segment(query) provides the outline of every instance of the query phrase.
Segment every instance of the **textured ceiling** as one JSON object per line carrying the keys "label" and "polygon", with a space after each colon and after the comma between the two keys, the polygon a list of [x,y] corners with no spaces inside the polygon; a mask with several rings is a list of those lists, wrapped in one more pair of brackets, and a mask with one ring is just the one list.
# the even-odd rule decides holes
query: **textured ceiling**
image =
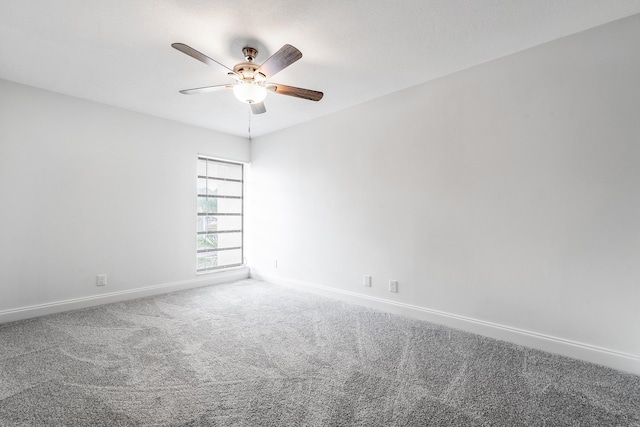
{"label": "textured ceiling", "polygon": [[187,96],[179,94],[177,90],[232,82],[223,69],[209,67],[171,48],[172,42],[183,42],[230,67],[243,60],[240,48],[248,44],[260,49],[256,62],[260,63],[287,42],[302,50],[303,58],[280,73],[273,80],[279,83],[324,91],[325,97],[319,103],[273,94],[266,98],[267,114],[251,116],[251,134],[255,137],[302,122],[487,61],[583,30],[640,12],[640,0],[406,0],[394,2],[379,0],[304,1],[300,0],[271,0],[263,2],[243,0],[121,0],[98,1],[77,0],[0,0],[0,78],[231,134],[248,136],[249,108],[235,99],[231,91]]}

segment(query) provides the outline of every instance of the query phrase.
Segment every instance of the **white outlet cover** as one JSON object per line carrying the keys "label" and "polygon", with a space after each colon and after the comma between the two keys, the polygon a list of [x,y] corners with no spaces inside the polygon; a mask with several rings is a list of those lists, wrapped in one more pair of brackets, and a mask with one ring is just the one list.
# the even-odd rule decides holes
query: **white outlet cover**
{"label": "white outlet cover", "polygon": [[107,274],[100,274],[98,275],[97,276],[96,285],[99,286],[105,286],[107,283]]}
{"label": "white outlet cover", "polygon": [[389,283],[389,291],[393,293],[397,293],[398,291],[398,282],[395,280],[390,280]]}
{"label": "white outlet cover", "polygon": [[365,287],[371,287],[371,276],[369,275],[364,275],[363,283]]}

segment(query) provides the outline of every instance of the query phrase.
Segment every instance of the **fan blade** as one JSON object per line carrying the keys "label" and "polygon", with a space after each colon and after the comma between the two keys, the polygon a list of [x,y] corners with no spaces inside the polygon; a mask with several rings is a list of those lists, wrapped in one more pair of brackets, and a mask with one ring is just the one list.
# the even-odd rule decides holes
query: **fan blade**
{"label": "fan blade", "polygon": [[257,71],[269,78],[298,60],[302,57],[302,53],[298,49],[291,45],[285,44],[280,50],[275,53],[264,62]]}
{"label": "fan blade", "polygon": [[214,86],[204,87],[182,90],[178,91],[183,94],[188,95],[203,93],[206,93],[218,91],[224,89],[233,88],[233,85],[218,85]]}
{"label": "fan blade", "polygon": [[211,66],[216,65],[223,67],[228,70],[236,74],[233,70],[218,62],[185,44],[181,43],[173,43],[171,46],[176,49],[204,63]]}
{"label": "fan blade", "polygon": [[301,88],[278,84],[270,84],[268,88],[278,94],[296,97],[305,99],[313,101],[320,101],[323,97],[323,92],[307,89]]}
{"label": "fan blade", "polygon": [[261,114],[266,112],[266,108],[264,102],[259,102],[261,103],[254,103],[250,104],[252,114]]}

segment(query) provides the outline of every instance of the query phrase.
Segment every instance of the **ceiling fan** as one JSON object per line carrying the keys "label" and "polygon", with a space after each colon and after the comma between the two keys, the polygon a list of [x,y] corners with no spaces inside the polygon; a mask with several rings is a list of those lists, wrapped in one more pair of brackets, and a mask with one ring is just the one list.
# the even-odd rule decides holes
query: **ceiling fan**
{"label": "ceiling fan", "polygon": [[181,90],[180,93],[189,95],[194,94],[212,92],[227,89],[232,89],[236,97],[241,101],[249,104],[253,114],[261,114],[266,112],[266,108],[263,102],[269,91],[279,94],[315,101],[319,101],[323,96],[322,92],[274,83],[269,81],[273,76],[302,57],[302,53],[292,45],[286,44],[260,65],[253,62],[258,54],[257,48],[249,47],[244,47],[242,51],[246,61],[238,63],[231,69],[185,44],[181,43],[172,43],[172,47],[208,65],[224,67],[228,71],[228,75],[234,79],[235,83]]}

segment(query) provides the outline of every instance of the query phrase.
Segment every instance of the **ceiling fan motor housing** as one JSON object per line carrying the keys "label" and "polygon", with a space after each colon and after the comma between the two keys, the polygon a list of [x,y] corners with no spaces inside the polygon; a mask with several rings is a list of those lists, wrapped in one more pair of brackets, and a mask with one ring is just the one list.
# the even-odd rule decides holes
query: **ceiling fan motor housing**
{"label": "ceiling fan motor housing", "polygon": [[242,51],[245,58],[248,62],[251,62],[257,57],[258,53],[257,49],[250,47],[244,47]]}
{"label": "ceiling fan motor housing", "polygon": [[260,82],[266,80],[266,76],[263,74],[257,71],[260,67],[259,65],[252,62],[241,62],[243,63],[236,64],[233,69],[234,73],[238,76],[243,80],[255,80],[256,82]]}
{"label": "ceiling fan motor housing", "polygon": [[253,61],[256,57],[258,53],[257,49],[250,47],[246,47],[242,50],[247,62],[243,62],[235,65],[233,71],[244,80],[250,80],[252,79],[257,82],[261,82],[266,80],[266,76],[262,73],[256,71],[260,68],[260,65],[254,63]]}

